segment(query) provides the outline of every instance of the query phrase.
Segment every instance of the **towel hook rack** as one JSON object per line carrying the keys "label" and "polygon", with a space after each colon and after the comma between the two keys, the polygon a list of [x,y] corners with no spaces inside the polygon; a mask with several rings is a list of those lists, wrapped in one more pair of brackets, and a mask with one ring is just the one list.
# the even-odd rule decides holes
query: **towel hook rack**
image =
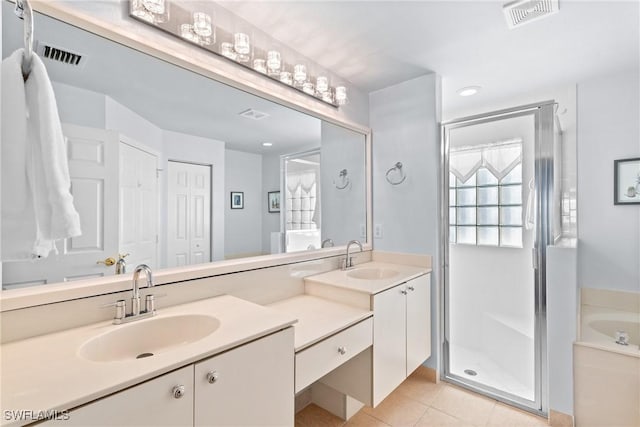
{"label": "towel hook rack", "polygon": [[[392,185],[398,185],[404,182],[406,178],[406,173],[404,172],[403,165],[401,162],[397,162],[396,164],[387,171],[385,177],[388,182]],[[397,172],[400,176],[399,180],[393,180],[390,176],[393,172]]]}
{"label": "towel hook rack", "polygon": [[334,184],[337,189],[340,190],[346,189],[350,184],[350,180],[347,175],[348,175],[347,169],[342,169],[339,173],[339,177],[342,181],[342,185],[338,184],[334,179]]}
{"label": "towel hook rack", "polygon": [[22,72],[24,80],[26,81],[31,71],[33,58],[33,32],[34,26],[33,15],[33,11],[31,6],[29,0],[16,0],[15,14],[24,21],[24,42],[25,48],[22,61]]}

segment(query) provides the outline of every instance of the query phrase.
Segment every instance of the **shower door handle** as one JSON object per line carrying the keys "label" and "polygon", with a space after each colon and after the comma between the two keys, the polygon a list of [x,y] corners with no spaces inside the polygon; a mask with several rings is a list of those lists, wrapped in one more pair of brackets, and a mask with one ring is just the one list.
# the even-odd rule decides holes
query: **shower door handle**
{"label": "shower door handle", "polygon": [[538,269],[538,253],[536,248],[532,248],[532,265],[533,269]]}

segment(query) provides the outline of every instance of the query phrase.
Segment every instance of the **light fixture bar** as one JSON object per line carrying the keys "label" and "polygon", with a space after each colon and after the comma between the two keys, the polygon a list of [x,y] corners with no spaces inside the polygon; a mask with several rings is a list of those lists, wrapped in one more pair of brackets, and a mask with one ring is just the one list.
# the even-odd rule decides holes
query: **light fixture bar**
{"label": "light fixture bar", "polygon": [[235,63],[324,103],[337,107],[348,103],[347,87],[343,85],[332,86],[330,82],[337,79],[317,64],[292,49],[287,47],[253,25],[214,2],[178,2],[166,0],[130,0],[130,16],[144,23],[152,26]]}

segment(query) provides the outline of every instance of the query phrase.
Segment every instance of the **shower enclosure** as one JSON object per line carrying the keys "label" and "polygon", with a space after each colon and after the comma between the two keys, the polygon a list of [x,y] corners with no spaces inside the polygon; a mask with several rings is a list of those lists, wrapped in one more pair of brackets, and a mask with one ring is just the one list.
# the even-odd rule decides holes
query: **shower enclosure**
{"label": "shower enclosure", "polygon": [[553,242],[554,102],[545,102],[446,122],[442,126],[442,255],[444,332],[443,336],[444,378],[448,381],[533,412],[547,413],[546,380],[546,247]]}

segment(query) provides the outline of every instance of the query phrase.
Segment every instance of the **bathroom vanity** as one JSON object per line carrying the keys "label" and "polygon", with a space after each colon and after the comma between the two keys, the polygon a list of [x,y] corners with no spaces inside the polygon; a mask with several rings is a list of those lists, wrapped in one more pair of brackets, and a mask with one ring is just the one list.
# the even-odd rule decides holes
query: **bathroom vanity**
{"label": "bathroom vanity", "polygon": [[[111,425],[293,425],[294,397],[319,382],[339,394],[352,397],[374,407],[430,355],[430,276],[428,268],[371,262],[346,270],[336,270],[306,278],[303,293],[262,306],[228,295],[160,309],[157,316],[121,325],[107,321],[17,341],[2,345],[2,410],[17,412],[3,418],[2,425],[24,425],[33,422],[38,415],[59,417],[45,421],[45,425],[90,425],[100,423]],[[46,411],[21,415],[19,410]]]}
{"label": "bathroom vanity", "polygon": [[2,345],[2,390],[3,424],[22,425],[32,422],[39,414],[20,414],[18,411],[69,411],[68,416],[60,416],[54,423],[83,426],[94,424],[119,425],[216,425],[268,423],[274,425],[291,425],[293,421],[293,326],[295,318],[228,295],[217,297],[164,309],[155,317],[123,325],[106,322]]}

